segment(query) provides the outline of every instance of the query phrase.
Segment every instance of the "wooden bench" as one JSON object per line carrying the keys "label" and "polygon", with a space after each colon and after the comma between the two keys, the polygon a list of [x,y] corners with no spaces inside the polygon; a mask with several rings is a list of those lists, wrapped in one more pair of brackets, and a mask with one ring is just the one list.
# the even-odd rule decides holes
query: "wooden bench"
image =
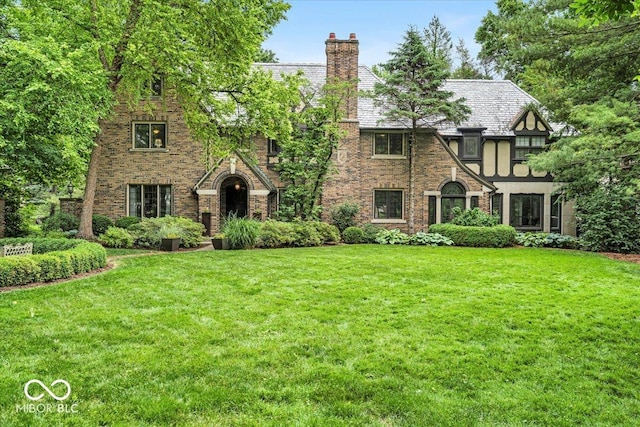
{"label": "wooden bench", "polygon": [[3,257],[8,256],[31,255],[33,251],[33,243],[27,243],[22,245],[5,245],[0,247],[0,256]]}

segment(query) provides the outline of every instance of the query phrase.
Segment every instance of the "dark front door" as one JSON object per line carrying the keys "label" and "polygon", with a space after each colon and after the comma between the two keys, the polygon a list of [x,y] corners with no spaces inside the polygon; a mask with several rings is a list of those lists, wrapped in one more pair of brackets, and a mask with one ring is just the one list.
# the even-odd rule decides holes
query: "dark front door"
{"label": "dark front door", "polygon": [[227,218],[230,214],[234,214],[238,217],[243,217],[247,216],[248,208],[248,194],[246,182],[242,178],[236,177],[230,177],[225,180],[222,185],[221,198],[222,199],[220,204],[223,218]]}

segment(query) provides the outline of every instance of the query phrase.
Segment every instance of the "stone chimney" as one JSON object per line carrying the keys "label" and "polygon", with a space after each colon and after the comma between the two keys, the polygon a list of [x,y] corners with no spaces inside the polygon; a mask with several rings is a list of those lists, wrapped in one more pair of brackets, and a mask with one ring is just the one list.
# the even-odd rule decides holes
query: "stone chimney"
{"label": "stone chimney", "polygon": [[339,81],[347,81],[352,82],[352,89],[345,104],[345,120],[357,120],[358,100],[358,64],[359,42],[356,38],[355,33],[351,33],[348,40],[342,40],[336,39],[335,33],[330,33],[329,38],[325,41],[327,61],[326,69],[327,83]]}

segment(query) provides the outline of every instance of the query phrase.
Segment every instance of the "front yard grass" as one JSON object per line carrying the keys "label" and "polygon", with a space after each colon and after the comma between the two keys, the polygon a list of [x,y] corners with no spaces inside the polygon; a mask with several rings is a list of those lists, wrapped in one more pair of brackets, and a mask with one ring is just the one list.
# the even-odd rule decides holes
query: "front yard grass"
{"label": "front yard grass", "polygon": [[[119,267],[103,274],[73,282],[0,294],[0,425],[5,426],[128,426],[525,426],[614,426],[637,425],[640,412],[640,266],[580,252],[523,248],[499,249],[357,246],[245,251],[202,251],[118,259]],[[61,378],[73,387],[70,399],[57,403],[48,394],[39,402],[28,401],[23,390],[26,383],[35,378],[48,385]],[[28,404],[67,404],[65,411],[47,410],[28,412]],[[59,384],[52,389],[60,395],[65,391]],[[44,392],[34,384],[32,395]]]}

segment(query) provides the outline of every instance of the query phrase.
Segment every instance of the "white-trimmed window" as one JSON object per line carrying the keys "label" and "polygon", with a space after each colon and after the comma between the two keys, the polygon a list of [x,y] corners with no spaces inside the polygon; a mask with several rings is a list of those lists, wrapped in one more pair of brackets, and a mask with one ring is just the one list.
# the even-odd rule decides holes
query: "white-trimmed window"
{"label": "white-trimmed window", "polygon": [[128,215],[140,218],[162,217],[171,215],[173,198],[171,185],[154,185],[130,184],[128,187]]}
{"label": "white-trimmed window", "polygon": [[522,135],[516,136],[515,145],[515,151],[514,158],[517,160],[526,160],[528,154],[537,154],[541,152],[545,144],[546,140],[546,136],[535,136]]}
{"label": "white-trimmed window", "polygon": [[374,219],[403,219],[403,190],[374,190]]}
{"label": "white-trimmed window", "polygon": [[167,145],[167,128],[166,123],[158,122],[133,122],[133,145],[134,149],[164,149]]}
{"label": "white-trimmed window", "polygon": [[374,133],[373,154],[375,156],[387,156],[404,157],[405,153],[405,135],[402,133]]}

